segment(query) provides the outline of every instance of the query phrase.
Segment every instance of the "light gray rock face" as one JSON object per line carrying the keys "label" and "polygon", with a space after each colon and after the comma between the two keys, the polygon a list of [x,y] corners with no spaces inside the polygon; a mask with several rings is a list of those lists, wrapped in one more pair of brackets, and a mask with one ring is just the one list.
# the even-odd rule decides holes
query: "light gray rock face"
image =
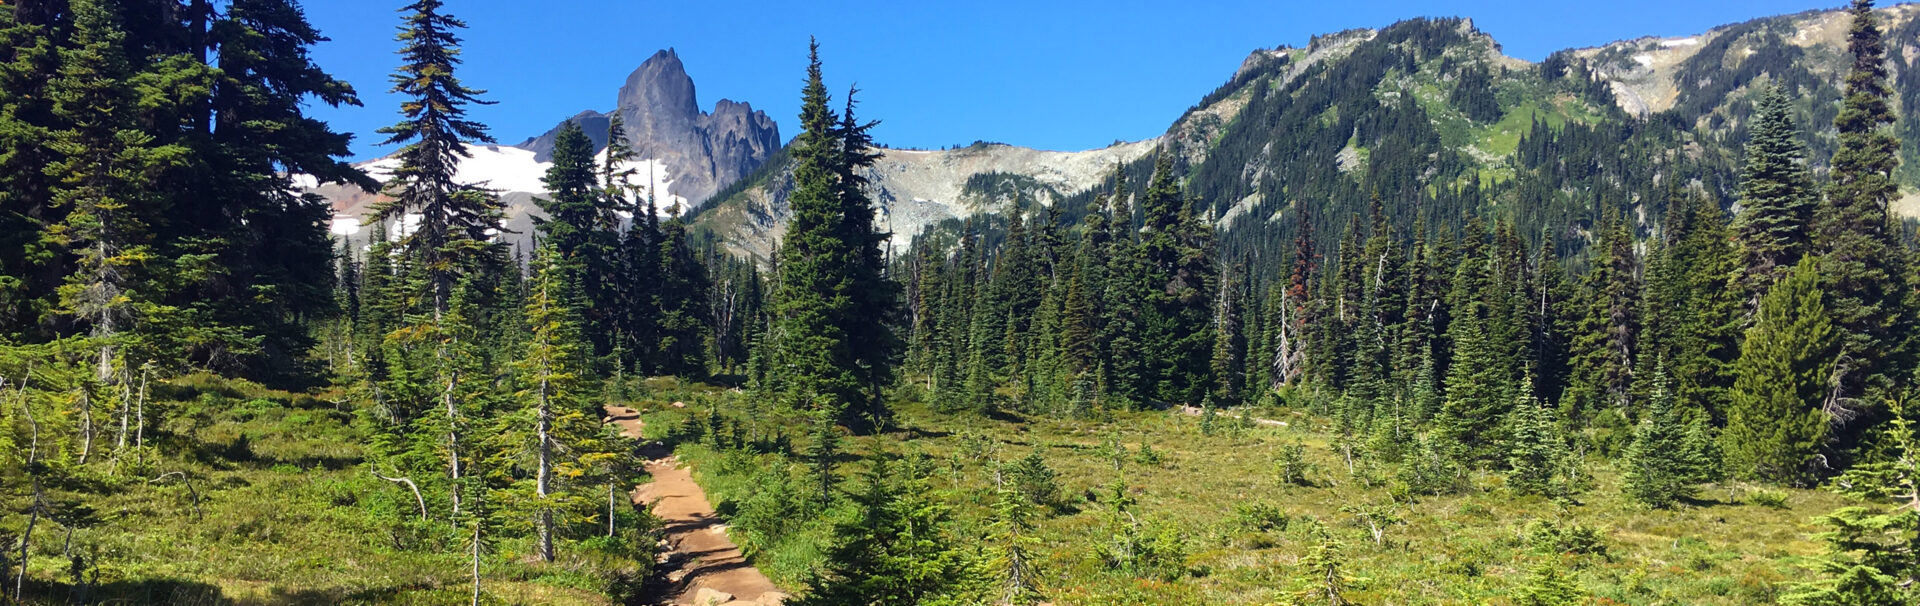
{"label": "light gray rock face", "polygon": [[[604,147],[609,120],[613,115],[622,119],[628,140],[640,157],[663,162],[672,182],[668,191],[697,205],[760,166],[783,145],[775,122],[762,111],[756,111],[747,103],[721,99],[711,113],[701,112],[694,83],[674,49],[659,51],[628,76],[610,115],[588,110],[568,120],[580,124],[595,141],[596,149]],[[549,161],[557,128],[519,146],[535,152],[537,160]]]}

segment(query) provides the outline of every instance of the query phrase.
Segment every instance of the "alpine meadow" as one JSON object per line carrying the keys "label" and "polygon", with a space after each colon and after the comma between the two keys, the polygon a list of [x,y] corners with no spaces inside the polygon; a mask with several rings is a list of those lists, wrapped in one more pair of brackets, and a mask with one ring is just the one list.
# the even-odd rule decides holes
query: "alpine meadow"
{"label": "alpine meadow", "polygon": [[[1516,59],[1469,18],[1419,17],[1252,51],[1231,75],[1152,138],[1058,152],[984,140],[929,149],[892,144],[898,109],[901,97],[836,84],[912,62],[912,80],[974,88],[980,67],[844,50],[913,6],[780,25],[778,58],[744,41],[724,65],[767,64],[798,114],[774,116],[731,98],[702,106],[680,49],[643,56],[607,110],[533,106],[495,47],[508,39],[561,75],[627,66],[629,44],[692,49],[663,7],[645,33],[601,38],[619,3],[284,0],[0,0],[0,605],[518,604],[727,606],[1086,605],[1920,605],[1920,5],[1864,1],[1724,25],[1687,37],[1644,37]],[[778,21],[801,5],[755,2],[712,10]],[[962,102],[1024,104],[1012,75]],[[494,135],[527,115],[550,129],[509,145]],[[377,57],[387,80],[367,79],[345,57]],[[572,14],[577,30],[549,31],[548,14]],[[1166,87],[1142,70],[1125,87]],[[1126,45],[1200,45],[1176,36]]]}

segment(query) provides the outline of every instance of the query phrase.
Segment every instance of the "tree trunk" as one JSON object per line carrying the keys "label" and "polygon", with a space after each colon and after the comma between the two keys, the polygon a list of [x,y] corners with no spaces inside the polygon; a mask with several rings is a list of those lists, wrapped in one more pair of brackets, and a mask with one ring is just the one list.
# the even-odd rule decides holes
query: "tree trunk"
{"label": "tree trunk", "polygon": [[81,414],[81,430],[83,441],[83,447],[78,459],[78,464],[85,465],[92,452],[95,433],[91,410],[92,408],[91,395],[84,384],[80,386]]}
{"label": "tree trunk", "polygon": [[544,376],[539,385],[537,415],[538,461],[536,484],[538,511],[537,515],[538,549],[543,560],[549,562],[555,559],[553,543],[553,516],[547,500],[551,491],[552,473],[552,438],[551,433],[552,413],[549,400],[550,383]]}
{"label": "tree trunk", "polygon": [[135,445],[137,450],[142,451],[139,455],[143,461],[144,437],[144,405],[148,397],[148,385],[149,369],[144,364],[135,414]]}
{"label": "tree trunk", "polygon": [[423,522],[429,519],[428,512],[421,493],[416,483],[408,478],[402,477],[396,478],[383,476],[374,471],[370,467],[370,472],[378,478],[387,481],[402,484],[409,487],[416,499],[420,517]]}
{"label": "tree trunk", "polygon": [[480,563],[481,541],[481,529],[480,522],[476,518],[474,525],[472,548],[472,577],[473,585],[471,606],[478,606],[480,602],[481,590]]}
{"label": "tree trunk", "polygon": [[[456,368],[450,373],[443,394],[443,402],[448,419],[448,427],[447,440],[450,478],[452,482],[451,496],[452,516],[456,517],[460,514],[461,500],[461,488],[460,484],[462,468],[459,455],[458,412],[454,399],[454,392],[460,374]],[[447,357],[447,349],[443,347],[440,358],[444,364]]]}
{"label": "tree trunk", "polygon": [[20,567],[16,579],[14,597],[14,602],[23,602],[24,578],[29,567],[30,551],[30,541],[43,505],[39,483],[37,476],[33,482],[33,500],[29,509],[29,519],[20,540],[18,563]]}
{"label": "tree trunk", "polygon": [[121,398],[118,411],[118,428],[115,449],[115,458],[118,459],[119,453],[125,450],[128,438],[133,395],[130,377],[123,375],[121,379]]}

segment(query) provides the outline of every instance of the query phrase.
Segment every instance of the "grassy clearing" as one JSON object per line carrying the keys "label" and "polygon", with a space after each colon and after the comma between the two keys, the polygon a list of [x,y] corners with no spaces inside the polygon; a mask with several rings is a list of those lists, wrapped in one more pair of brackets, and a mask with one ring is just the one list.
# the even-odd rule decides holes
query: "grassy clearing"
{"label": "grassy clearing", "polygon": [[[159,604],[467,604],[471,600],[469,537],[441,523],[421,524],[410,492],[371,476],[360,462],[365,439],[351,410],[321,397],[268,390],[251,384],[194,376],[157,387],[150,415],[167,420],[148,433],[149,450],[145,464],[126,455],[116,473],[92,475],[49,492],[90,506],[90,518],[40,523],[29,573],[29,603],[64,604],[81,599],[71,576],[69,551],[95,562],[84,597],[96,603]],[[553,565],[526,564],[524,540],[491,543],[492,556],[483,559],[484,604],[611,605],[604,574],[619,563],[586,547],[562,551],[563,560]],[[70,550],[64,538],[72,527]]]}
{"label": "grassy clearing", "polygon": [[[1301,558],[1312,544],[1307,530],[1318,522],[1345,544],[1340,554],[1362,582],[1348,597],[1363,603],[1426,604],[1509,604],[1543,567],[1564,575],[1595,603],[1769,604],[1784,583],[1805,576],[1794,559],[1820,552],[1810,519],[1845,503],[1838,495],[1815,491],[1760,491],[1738,486],[1713,486],[1696,502],[1671,511],[1646,510],[1619,495],[1619,474],[1602,460],[1589,461],[1595,487],[1570,504],[1510,495],[1498,474],[1475,473],[1469,494],[1409,500],[1392,496],[1395,465],[1358,456],[1351,472],[1328,426],[1289,409],[1264,411],[1262,416],[1287,420],[1291,428],[1251,427],[1222,418],[1211,436],[1202,433],[1199,419],[1163,413],[1122,414],[1101,422],[1040,418],[996,420],[938,414],[907,405],[898,432],[848,440],[848,450],[857,455],[922,453],[936,465],[936,488],[958,509],[960,533],[978,532],[988,511],[989,460],[1012,461],[1038,451],[1057,472],[1068,504],[1040,523],[1041,573],[1048,598],[1059,604],[1270,604],[1301,587]],[[1111,571],[1097,554],[1113,535],[1104,501],[1114,480],[1125,479],[1142,523],[1176,537],[1185,564],[1174,574],[1140,578]],[[724,515],[741,515],[774,477],[802,472],[798,464],[778,455],[721,454],[703,446],[683,445],[680,450]],[[805,522],[777,541],[757,545],[756,562],[783,583],[793,584],[818,557],[824,537],[817,522]],[[1275,466],[1282,449],[1297,442],[1305,449],[1310,486],[1282,485]],[[1387,524],[1377,545],[1369,526],[1349,506],[1382,504],[1401,521]],[[680,410],[655,410],[648,421],[669,425],[697,415]],[[1116,436],[1129,453],[1119,474],[1108,442]],[[852,476],[860,467],[846,464],[839,472]]]}

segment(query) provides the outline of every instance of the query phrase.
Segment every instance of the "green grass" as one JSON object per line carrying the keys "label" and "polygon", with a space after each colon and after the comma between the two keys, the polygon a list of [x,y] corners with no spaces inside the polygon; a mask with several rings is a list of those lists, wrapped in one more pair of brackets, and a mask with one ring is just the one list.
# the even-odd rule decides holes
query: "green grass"
{"label": "green grass", "polygon": [[[89,466],[75,473],[82,479],[58,494],[91,507],[91,519],[73,521],[72,550],[96,561],[98,579],[89,596],[95,603],[250,604],[468,604],[471,592],[467,537],[442,523],[419,524],[411,494],[399,486],[372,477],[361,463],[364,438],[351,411],[323,398],[269,390],[247,383],[192,375],[157,387],[150,416],[167,419],[147,435],[151,452],[139,463],[130,453],[113,469]],[[526,552],[525,542],[502,540],[494,544],[495,556],[483,559],[484,604],[615,604],[605,594],[603,569],[617,564],[586,549],[573,549],[554,565],[530,564],[510,554]],[[42,520],[35,534],[28,601],[66,604],[73,594],[68,558],[63,555],[65,525]]]}
{"label": "green grass", "polygon": [[[1330,445],[1334,436],[1314,418],[1284,410],[1268,412],[1292,423],[1292,428],[1240,427],[1224,418],[1213,436],[1202,435],[1197,419],[1162,413],[1123,413],[1103,422],[1052,419],[996,420],[938,414],[907,404],[901,418],[902,431],[848,440],[848,449],[859,454],[921,452],[937,463],[936,487],[956,505],[962,533],[978,531],[987,512],[988,459],[1011,461],[1038,451],[1058,474],[1070,508],[1039,523],[1040,571],[1047,596],[1058,604],[1270,604],[1297,588],[1312,518],[1346,544],[1342,554],[1363,583],[1348,596],[1360,603],[1427,604],[1507,604],[1538,564],[1553,564],[1598,603],[1768,604],[1785,583],[1806,577],[1794,559],[1821,551],[1809,519],[1844,504],[1844,498],[1824,492],[1784,490],[1780,508],[1754,503],[1753,488],[1710,486],[1698,501],[1671,511],[1648,510],[1626,501],[1619,491],[1619,475],[1606,461],[1589,460],[1595,486],[1571,504],[1511,495],[1497,473],[1476,472],[1473,493],[1397,502],[1389,489],[1395,465],[1363,460],[1352,474]],[[1110,571],[1095,554],[1111,532],[1099,494],[1118,477],[1128,482],[1141,520],[1173,528],[1184,542],[1186,571],[1172,578],[1140,579]],[[697,476],[718,504],[740,500],[757,489],[748,478],[754,470],[785,463],[772,456],[730,462],[706,447],[682,446],[681,454],[696,464]],[[790,585],[826,538],[809,529],[796,538],[754,556]],[[1274,467],[1281,446],[1301,442],[1314,469],[1311,486],[1282,485]],[[1354,503],[1393,504],[1405,524],[1389,526],[1379,546],[1356,516],[1341,509]],[[1131,452],[1147,444],[1164,460],[1148,465],[1133,457],[1117,476],[1104,442],[1116,434]],[[1585,526],[1598,534],[1601,553],[1575,554],[1554,536]],[[1291,520],[1284,530],[1257,520]],[[850,476],[857,463],[840,469]]]}

